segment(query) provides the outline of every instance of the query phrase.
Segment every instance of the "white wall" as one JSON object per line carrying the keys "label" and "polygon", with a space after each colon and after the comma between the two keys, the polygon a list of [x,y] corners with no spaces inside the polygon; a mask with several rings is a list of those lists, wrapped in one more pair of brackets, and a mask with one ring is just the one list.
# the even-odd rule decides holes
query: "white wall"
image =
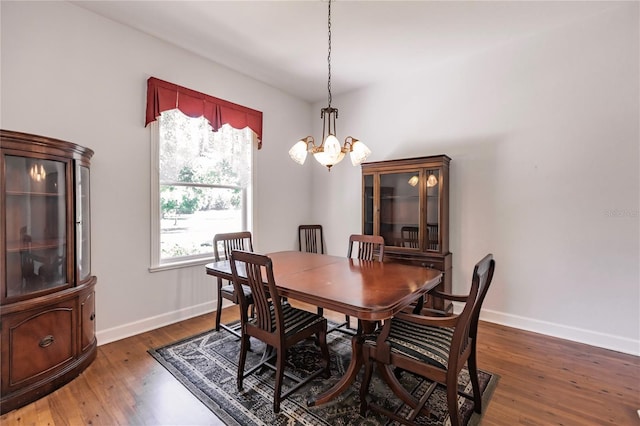
{"label": "white wall", "polygon": [[91,169],[92,189],[92,270],[98,278],[97,297],[97,331],[100,344],[186,317],[213,309],[215,296],[213,278],[205,275],[203,266],[152,273],[148,272],[150,257],[150,129],[144,127],[146,79],[152,76],[262,111],[264,115],[263,149],[257,152],[257,173],[256,204],[258,211],[254,236],[256,249],[267,251],[295,248],[297,225],[310,216],[310,171],[300,170],[287,156],[288,147],[298,136],[308,134],[312,114],[309,105],[280,91],[170,45],[64,2],[3,2],[1,6],[1,128],[55,137],[89,147],[95,151]]}
{"label": "white wall", "polygon": [[[406,75],[345,96],[334,96],[333,106],[340,108],[340,130],[364,141],[372,150],[371,161],[440,154],[451,156],[451,242],[454,291],[463,292],[468,288],[473,265],[487,252],[494,253],[497,264],[496,278],[485,303],[484,319],[640,355],[639,195],[640,191],[639,78],[639,3],[628,3],[614,11],[468,57],[441,64],[437,68]],[[328,173],[316,166],[314,173],[314,214],[327,225],[327,243],[330,254],[345,254],[345,234],[361,231],[360,172],[346,161]]]}

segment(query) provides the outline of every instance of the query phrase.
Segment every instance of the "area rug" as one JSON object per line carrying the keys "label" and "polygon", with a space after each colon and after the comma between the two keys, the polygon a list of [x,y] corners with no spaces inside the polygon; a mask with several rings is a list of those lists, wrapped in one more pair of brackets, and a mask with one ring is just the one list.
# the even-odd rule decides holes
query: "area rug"
{"label": "area rug", "polygon": [[[227,425],[342,425],[346,426],[365,425],[397,425],[386,417],[369,411],[366,419],[359,414],[359,390],[362,371],[354,384],[336,399],[319,407],[307,407],[307,399],[326,390],[343,376],[351,358],[351,337],[339,332],[331,332],[327,338],[331,355],[331,378],[318,377],[283,401],[280,413],[274,414],[272,410],[273,400],[274,372],[267,368],[244,379],[244,390],[238,393],[236,383],[237,367],[240,345],[238,338],[225,331],[212,330],[156,349],[152,349],[148,352],[169,371]],[[289,351],[287,370],[300,377],[307,375],[319,365],[319,350],[312,340],[299,343]],[[447,411],[446,390],[438,386],[428,403],[430,416],[418,416],[417,425],[450,425]],[[410,408],[399,401],[375,372],[370,387],[371,398],[375,402],[406,417],[411,412]],[[430,382],[404,371],[402,375],[403,384],[417,397],[428,388]],[[480,371],[480,386],[483,393],[483,409],[485,410],[498,379],[497,375]],[[460,396],[459,401],[463,424],[472,425],[478,424],[480,416],[473,412],[473,404]],[[252,338],[245,371],[258,363],[264,350],[264,344]],[[463,370],[459,378],[460,388],[471,394],[471,385],[467,371]],[[283,394],[293,382],[285,377],[283,385]]]}

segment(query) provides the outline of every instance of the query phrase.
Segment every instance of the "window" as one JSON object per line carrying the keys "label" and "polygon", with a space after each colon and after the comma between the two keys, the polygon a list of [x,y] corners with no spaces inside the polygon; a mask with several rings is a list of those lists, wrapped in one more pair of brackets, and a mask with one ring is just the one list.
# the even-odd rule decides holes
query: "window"
{"label": "window", "polygon": [[217,132],[213,132],[208,120],[203,117],[193,118],[187,116],[177,109],[161,112],[159,120],[152,122],[152,243],[151,270],[160,270],[210,260],[213,255],[212,241],[215,233],[251,230],[251,218],[252,149],[256,135],[248,128],[237,130],[225,123]]}

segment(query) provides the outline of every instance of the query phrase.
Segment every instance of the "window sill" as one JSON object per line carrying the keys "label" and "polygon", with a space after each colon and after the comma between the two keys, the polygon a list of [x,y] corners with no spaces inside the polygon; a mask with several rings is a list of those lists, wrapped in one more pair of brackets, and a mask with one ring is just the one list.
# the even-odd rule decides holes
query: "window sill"
{"label": "window sill", "polygon": [[149,267],[149,272],[159,272],[173,269],[177,269],[204,265],[210,263],[214,261],[214,257],[210,257],[206,258],[201,258],[195,259],[176,262],[166,263]]}

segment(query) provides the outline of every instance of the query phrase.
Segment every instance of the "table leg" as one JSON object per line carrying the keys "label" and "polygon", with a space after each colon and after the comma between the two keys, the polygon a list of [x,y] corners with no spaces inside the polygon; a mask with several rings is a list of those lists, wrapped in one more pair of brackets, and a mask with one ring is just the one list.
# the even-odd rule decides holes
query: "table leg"
{"label": "table leg", "polygon": [[362,335],[357,335],[352,338],[352,357],[345,375],[335,384],[329,389],[321,394],[314,397],[310,397],[307,401],[307,406],[315,406],[327,403],[338,396],[340,394],[353,383],[363,363],[362,350],[362,345],[364,339]]}

